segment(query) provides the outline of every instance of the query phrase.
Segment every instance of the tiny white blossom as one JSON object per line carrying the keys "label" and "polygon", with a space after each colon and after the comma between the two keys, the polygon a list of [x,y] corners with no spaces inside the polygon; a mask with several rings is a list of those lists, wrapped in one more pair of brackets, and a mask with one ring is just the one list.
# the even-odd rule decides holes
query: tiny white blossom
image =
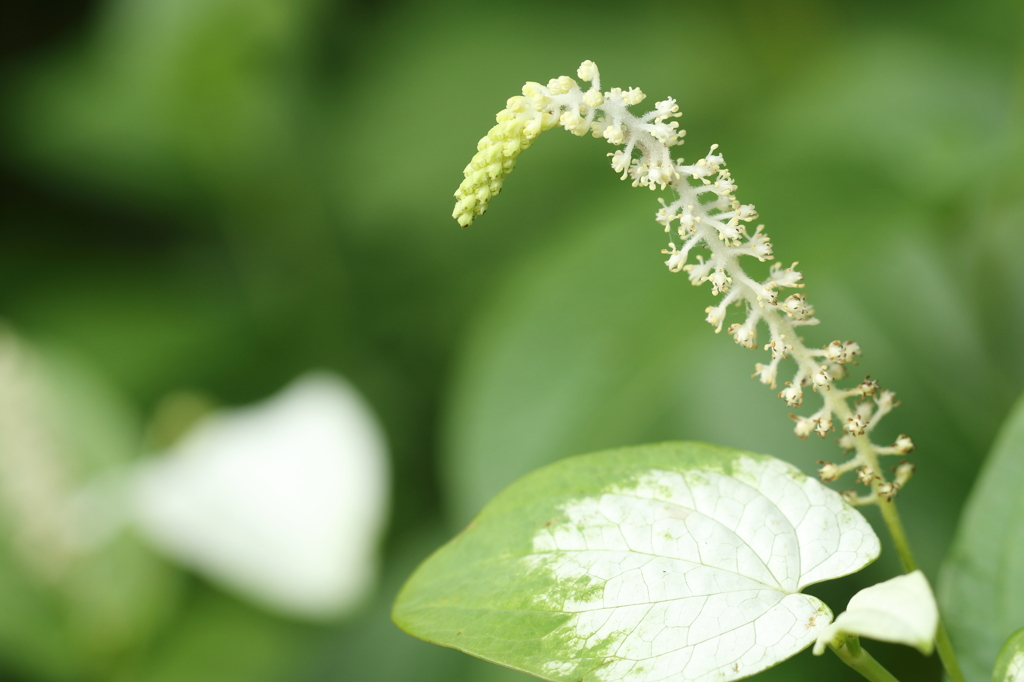
{"label": "tiny white blossom", "polygon": [[782,340],[774,340],[774,339],[765,346],[765,350],[770,350],[772,354],[773,360],[784,359],[789,357],[789,353],[793,350],[793,346]]}
{"label": "tiny white blossom", "polygon": [[891,501],[898,493],[900,486],[898,482],[893,481],[880,484],[877,489],[877,494],[889,501]]}
{"label": "tiny white blossom", "polygon": [[841,472],[838,466],[831,462],[825,462],[819,459],[818,463],[822,465],[819,469],[819,476],[822,481],[828,482],[837,480],[840,476]]}
{"label": "tiny white blossom", "polygon": [[812,375],[812,381],[815,388],[822,388],[826,390],[829,390],[831,384],[832,378],[827,371],[827,367],[823,366]]}
{"label": "tiny white blossom", "polygon": [[755,257],[760,261],[764,261],[772,258],[772,249],[771,244],[767,236],[761,231],[764,226],[759,226],[755,232],[742,247],[737,252],[746,255],[750,255]]}
{"label": "tiny white blossom", "polygon": [[860,416],[856,414],[846,419],[847,420],[843,427],[844,430],[848,435],[855,436],[863,435],[866,431],[867,425],[867,421]]}
{"label": "tiny white blossom", "polygon": [[716,333],[720,332],[725,318],[726,313],[725,306],[708,306],[705,311],[707,313],[706,320],[708,323],[715,327]]}
{"label": "tiny white blossom", "polygon": [[859,354],[860,350],[859,346],[856,342],[850,341],[843,342],[836,340],[825,346],[826,355],[831,361],[842,364],[852,361],[853,357]]}
{"label": "tiny white blossom", "polygon": [[901,487],[907,483],[915,472],[916,468],[912,463],[903,460],[895,469],[896,480],[894,481]]}
{"label": "tiny white blossom", "polygon": [[689,273],[689,279],[694,285],[698,285],[707,280],[711,272],[715,266],[713,261],[704,261],[702,256],[698,255],[697,258],[698,263],[686,265],[683,269]]}
{"label": "tiny white blossom", "polygon": [[727,292],[732,280],[725,272],[723,268],[717,268],[712,273],[707,276],[708,281],[712,283],[712,294],[717,295],[717,294]]}
{"label": "tiny white blossom", "polygon": [[872,468],[865,464],[864,466],[857,470],[857,478],[859,483],[866,485],[870,485],[872,481],[878,478]]}
{"label": "tiny white blossom", "polygon": [[748,319],[744,324],[734,324],[730,326],[728,331],[739,345],[751,349],[756,348],[756,319]]}
{"label": "tiny white blossom", "polygon": [[789,407],[799,407],[802,403],[803,393],[799,385],[793,384],[787,381],[786,386],[779,394],[779,398],[784,399]]}
{"label": "tiny white blossom", "polygon": [[896,394],[892,391],[886,390],[881,390],[878,394],[875,400],[880,410],[890,410],[899,404],[895,399]]}
{"label": "tiny white blossom", "polygon": [[677,117],[681,115],[679,112],[679,108],[674,98],[670,97],[665,100],[655,103],[655,112],[656,116],[655,121],[662,121],[672,117]]}
{"label": "tiny white blossom", "polygon": [[622,179],[626,179],[625,178],[633,161],[631,154],[621,149],[608,154],[608,156],[612,157],[611,166],[616,172],[622,174]]}
{"label": "tiny white blossom", "polygon": [[821,438],[825,438],[829,432],[833,430],[833,423],[831,417],[827,415],[815,419],[815,430]]}
{"label": "tiny white blossom", "polygon": [[914,443],[910,437],[905,434],[902,434],[897,438],[894,446],[900,454],[908,454],[915,449]]}
{"label": "tiny white blossom", "polygon": [[794,288],[800,288],[804,286],[801,282],[803,274],[795,270],[796,262],[790,267],[783,270],[781,264],[775,262],[770,269],[771,280],[779,287]]}
{"label": "tiny white blossom", "polygon": [[669,254],[669,258],[665,262],[671,272],[677,272],[683,268],[686,262],[687,252],[678,250],[677,249],[675,243],[670,243],[670,250],[662,250],[662,253]]}
{"label": "tiny white blossom", "polygon": [[783,301],[779,307],[792,318],[799,320],[807,319],[813,315],[813,307],[807,303],[806,298],[803,294],[792,294]]}
{"label": "tiny white blossom", "polygon": [[814,430],[815,424],[814,420],[806,417],[790,414],[790,418],[796,422],[794,429],[795,434],[802,440],[807,438]]}
{"label": "tiny white blossom", "polygon": [[778,365],[778,358],[767,365],[760,363],[755,364],[756,373],[752,376],[757,378],[761,383],[769,386],[775,389]]}

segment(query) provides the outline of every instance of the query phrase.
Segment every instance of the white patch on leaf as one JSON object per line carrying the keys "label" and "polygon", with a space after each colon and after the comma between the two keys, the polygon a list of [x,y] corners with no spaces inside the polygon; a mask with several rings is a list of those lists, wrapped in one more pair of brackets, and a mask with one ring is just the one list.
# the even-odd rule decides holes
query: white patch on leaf
{"label": "white patch on leaf", "polygon": [[575,614],[568,624],[554,634],[569,639],[565,660],[550,661],[545,673],[562,677],[581,673],[571,661],[585,653],[606,659],[593,673],[597,679],[651,682],[730,680],[752,675],[804,649],[831,620],[831,611],[816,598],[798,593],[806,585],[856,571],[878,556],[879,542],[867,522],[835,493],[781,461],[740,458],[731,475],[710,471],[650,471],[631,485],[571,501],[561,507],[564,517],[534,536],[530,567],[545,569],[560,586],[584,585],[577,590],[553,591],[539,597],[539,606]]}
{"label": "white patch on leaf", "polygon": [[1006,675],[1005,682],[1024,682],[1024,651],[1015,653],[1008,666]]}

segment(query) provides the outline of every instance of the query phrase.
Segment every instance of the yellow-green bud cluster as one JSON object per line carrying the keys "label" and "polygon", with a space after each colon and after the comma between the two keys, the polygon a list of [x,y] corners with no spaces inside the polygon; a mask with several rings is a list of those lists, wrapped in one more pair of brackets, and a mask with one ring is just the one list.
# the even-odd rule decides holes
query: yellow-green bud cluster
{"label": "yellow-green bud cluster", "polygon": [[455,193],[457,202],[452,216],[464,227],[472,223],[475,217],[484,213],[491,198],[501,191],[503,180],[514,168],[516,159],[521,152],[530,146],[540,133],[550,129],[559,123],[559,112],[546,92],[560,94],[572,88],[577,84],[570,78],[564,76],[552,81],[547,89],[536,83],[527,83],[523,88],[523,95],[510,98],[507,103],[507,107],[497,114],[497,123],[478,143],[476,153],[464,171],[465,178]]}

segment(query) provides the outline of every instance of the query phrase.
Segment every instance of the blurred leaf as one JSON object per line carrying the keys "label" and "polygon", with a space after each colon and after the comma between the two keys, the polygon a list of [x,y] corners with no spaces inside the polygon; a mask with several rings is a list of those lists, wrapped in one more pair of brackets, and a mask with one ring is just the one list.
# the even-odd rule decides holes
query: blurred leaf
{"label": "blurred leaf", "polygon": [[1008,417],[976,483],[964,511],[954,545],[943,567],[940,595],[951,636],[968,682],[980,682],[987,680],[1000,648],[1007,636],[1024,622],[1024,399],[1021,399]]}
{"label": "blurred leaf", "polygon": [[796,161],[863,168],[901,195],[901,202],[933,201],[945,203],[966,191],[963,163],[966,158],[981,169],[1007,156],[1007,138],[1013,131],[1011,62],[994,66],[968,45],[951,44],[939,36],[881,29],[849,36],[806,67],[789,83],[766,119],[758,122],[763,135],[779,140],[773,158],[787,165]]}
{"label": "blurred leaf", "polygon": [[446,430],[445,473],[451,508],[457,524],[465,523],[494,495],[514,480],[547,463],[573,453],[645,441],[671,410],[671,383],[682,363],[698,361],[703,345],[693,337],[708,330],[688,321],[686,306],[696,307],[685,281],[668,274],[657,251],[662,240],[647,218],[653,208],[649,193],[623,192],[611,208],[605,200],[578,219],[576,232],[520,265],[497,298],[486,303],[459,367]]}
{"label": "blurred leaf", "polygon": [[412,634],[547,679],[727,680],[746,677],[779,663],[808,646],[831,619],[831,612],[819,599],[799,592],[808,585],[855,572],[879,556],[879,541],[863,517],[832,491],[776,458],[697,443],[663,443],[572,457],[534,472],[496,496],[465,531],[429,558],[409,580],[395,602],[394,621]]}
{"label": "blurred leaf", "polygon": [[422,523],[402,529],[386,566],[381,586],[371,606],[361,615],[316,637],[315,646],[300,669],[299,680],[306,682],[394,682],[402,680],[421,682],[456,682],[464,679],[464,672],[470,660],[459,652],[435,646],[409,636],[396,627],[391,618],[392,605],[396,594],[412,571],[447,538],[441,523]]}
{"label": "blurred leaf", "polygon": [[101,679],[115,672],[124,657],[137,654],[169,614],[175,593],[175,574],[129,536],[110,538],[109,526],[118,522],[105,516],[105,505],[96,508],[90,487],[114,473],[134,455],[139,431],[133,416],[108,385],[70,357],[52,351],[41,353],[6,329],[0,333],[0,534],[0,653],[19,667],[47,679]]}
{"label": "blurred leaf", "polygon": [[152,655],[124,678],[124,682],[268,682],[286,678],[289,671],[296,667],[305,648],[302,641],[305,629],[287,621],[275,618],[210,589],[200,588],[181,618],[152,651]]}
{"label": "blurred leaf", "polygon": [[197,177],[222,185],[279,164],[293,142],[300,83],[298,67],[306,55],[305,39],[319,3],[315,0],[154,0],[143,2],[119,0],[106,5],[87,44],[73,47],[22,75],[13,117],[19,133],[13,140],[19,149],[54,169],[89,185],[131,190],[136,195],[161,197],[188,196]]}

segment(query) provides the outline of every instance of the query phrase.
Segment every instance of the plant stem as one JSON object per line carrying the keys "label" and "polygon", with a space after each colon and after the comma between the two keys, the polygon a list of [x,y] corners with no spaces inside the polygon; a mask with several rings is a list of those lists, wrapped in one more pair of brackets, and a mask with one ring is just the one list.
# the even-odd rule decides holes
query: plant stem
{"label": "plant stem", "polygon": [[[894,545],[905,573],[909,573],[918,569],[894,501],[878,495],[877,503]],[[936,635],[936,646],[941,662],[952,682],[966,682],[944,624],[941,617]],[[858,447],[858,451],[875,471],[879,471],[877,456],[868,448]]]}
{"label": "plant stem", "polygon": [[902,522],[899,516],[894,500],[887,500],[883,497],[879,497],[878,504],[881,514],[889,532],[905,573],[910,573],[918,568],[909,545]]}
{"label": "plant stem", "polygon": [[846,641],[838,645],[834,642],[829,644],[830,648],[842,661],[872,682],[898,682],[898,680],[865,650],[860,646],[859,639],[855,636],[847,636]]}
{"label": "plant stem", "polygon": [[939,656],[952,682],[966,682],[955,655],[953,647],[944,624],[940,619],[939,627],[936,636],[936,645]]}

